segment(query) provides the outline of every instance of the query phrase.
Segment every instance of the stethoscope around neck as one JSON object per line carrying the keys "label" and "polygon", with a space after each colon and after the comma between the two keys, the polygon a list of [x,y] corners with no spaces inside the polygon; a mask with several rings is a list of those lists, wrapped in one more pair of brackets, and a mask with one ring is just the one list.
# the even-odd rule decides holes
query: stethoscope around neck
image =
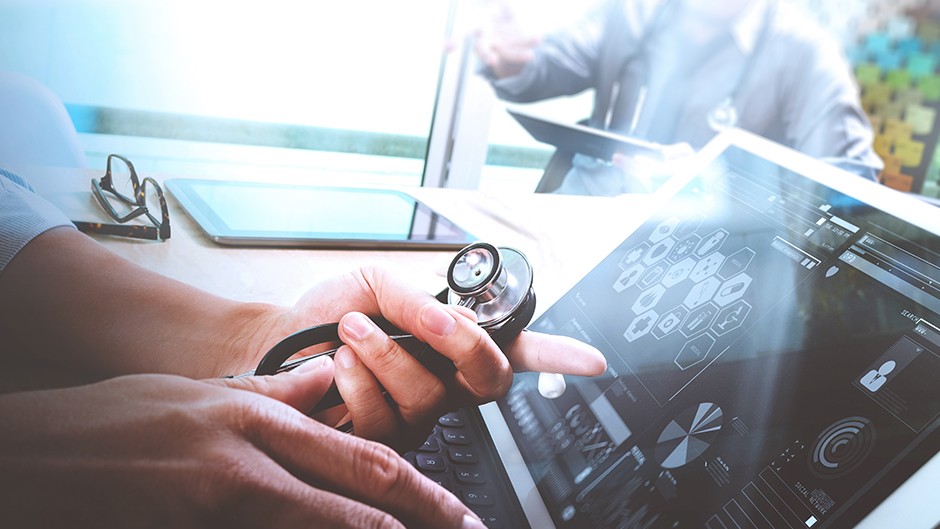
{"label": "stethoscope around neck", "polygon": [[[483,242],[476,242],[460,250],[450,263],[447,274],[448,288],[436,295],[438,301],[465,307],[474,311],[479,325],[488,332],[495,343],[501,347],[512,341],[530,323],[535,311],[536,300],[533,288],[533,271],[525,255],[516,249],[496,246]],[[293,369],[305,362],[324,355],[333,356],[337,349],[332,349],[294,360],[287,360],[308,347],[339,342],[338,322],[314,326],[294,333],[280,341],[265,354],[255,370],[238,376],[271,375]],[[396,328],[384,318],[373,317],[375,324],[437,376],[441,376],[456,369],[451,361],[411,335]],[[334,384],[310,413],[314,414],[344,403]]]}
{"label": "stethoscope around neck", "polygon": [[[708,127],[716,133],[736,127],[739,121],[739,114],[736,107],[738,93],[751,76],[755,64],[765,45],[777,7],[776,0],[770,0],[765,11],[759,36],[750,54],[730,93],[712,108],[705,117]],[[635,53],[622,61],[617,78],[611,86],[607,111],[604,117],[603,129],[609,129],[612,121],[613,111],[619,97],[620,83],[625,76],[626,68],[633,62],[645,54],[651,38],[657,27],[667,15],[668,8],[678,3],[674,0],[663,2],[653,16],[648,27],[641,36]],[[630,136],[635,135],[639,120],[644,110],[648,86],[645,84],[639,88],[627,132]]]}

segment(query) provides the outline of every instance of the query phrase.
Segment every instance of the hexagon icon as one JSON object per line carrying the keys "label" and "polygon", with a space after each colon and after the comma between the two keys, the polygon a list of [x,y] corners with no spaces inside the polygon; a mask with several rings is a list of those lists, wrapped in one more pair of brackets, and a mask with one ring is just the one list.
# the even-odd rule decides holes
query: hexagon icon
{"label": "hexagon icon", "polygon": [[667,238],[655,244],[649,251],[643,259],[643,263],[649,266],[663,259],[675,244],[675,240],[671,238]]}
{"label": "hexagon icon", "polygon": [[673,234],[675,238],[682,239],[695,232],[705,218],[704,214],[698,213],[682,220]]}
{"label": "hexagon icon", "polygon": [[637,317],[632,321],[623,335],[628,342],[632,342],[641,337],[649,333],[652,329],[654,324],[659,316],[654,310],[651,310]]}
{"label": "hexagon icon", "polygon": [[685,279],[688,278],[696,263],[695,259],[687,258],[671,266],[665,274],[662,280],[662,284],[667,288],[670,288],[676,285]]}
{"label": "hexagon icon", "polygon": [[655,244],[669,237],[676,229],[680,223],[680,219],[677,217],[670,217],[663,221],[654,229],[649,238],[649,241]]}
{"label": "hexagon icon", "polygon": [[704,334],[691,340],[684,345],[675,359],[675,363],[681,370],[685,370],[705,360],[717,340],[708,334]]}
{"label": "hexagon icon", "polygon": [[718,307],[711,303],[708,303],[700,307],[689,312],[688,316],[681,326],[680,331],[687,337],[692,337],[706,330],[712,323],[715,319],[719,311]]}
{"label": "hexagon icon", "polygon": [[716,333],[719,337],[740,327],[751,310],[751,306],[744,300],[738,300],[720,311],[712,326],[712,331]]}
{"label": "hexagon icon", "polygon": [[692,255],[693,251],[698,245],[701,239],[698,235],[691,235],[679,241],[672,249],[667,256],[667,260],[674,263]]}
{"label": "hexagon icon", "polygon": [[745,270],[755,256],[755,252],[749,248],[743,248],[732,254],[727,258],[719,269],[717,275],[722,279],[728,279]]}
{"label": "hexagon icon", "polygon": [[626,270],[640,261],[650,247],[650,245],[644,242],[628,250],[618,264],[618,265],[622,270]]}
{"label": "hexagon icon", "polygon": [[710,301],[717,291],[721,283],[715,278],[711,277],[693,286],[683,303],[688,309],[693,309],[705,303]]}
{"label": "hexagon icon", "polygon": [[724,255],[719,252],[714,252],[703,259],[696,264],[689,276],[690,279],[697,283],[716,274],[721,265],[724,260]]}
{"label": "hexagon icon", "polygon": [[641,289],[645,289],[657,283],[662,279],[666,272],[669,264],[663,261],[650,267],[641,277],[637,284]]}
{"label": "hexagon icon", "polygon": [[641,294],[632,307],[632,311],[636,314],[640,314],[643,312],[653,308],[661,299],[666,290],[662,285],[656,285]]}
{"label": "hexagon icon", "polygon": [[677,330],[689,312],[685,307],[677,306],[663,315],[658,321],[652,331],[654,337],[661,339]]}
{"label": "hexagon icon", "polygon": [[636,283],[646,269],[642,264],[636,264],[622,272],[613,285],[614,290],[619,293],[627,289],[636,284]]}
{"label": "hexagon icon", "polygon": [[719,306],[724,306],[741,298],[752,281],[752,279],[747,273],[742,273],[723,283],[715,295],[714,300]]}
{"label": "hexagon icon", "polygon": [[723,229],[719,229],[704,238],[695,250],[695,256],[699,257],[703,257],[720,248],[721,244],[727,239],[728,235],[727,231]]}

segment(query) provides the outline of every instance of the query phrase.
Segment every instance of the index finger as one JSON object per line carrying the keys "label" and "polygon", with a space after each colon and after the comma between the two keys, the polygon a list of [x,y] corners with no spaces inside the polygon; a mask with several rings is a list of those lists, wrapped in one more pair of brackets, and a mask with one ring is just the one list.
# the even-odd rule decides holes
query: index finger
{"label": "index finger", "polygon": [[594,376],[602,374],[607,368],[606,358],[598,349],[575,339],[565,336],[552,335],[528,331],[524,331],[504,349],[514,370],[556,373],[585,376]]}
{"label": "index finger", "polygon": [[453,362],[458,371],[457,380],[477,399],[492,398],[503,394],[511,382],[511,368],[506,357],[485,331],[476,322],[475,315],[460,307],[442,304],[429,294],[401,283],[391,274],[381,269],[366,268],[359,271],[363,280],[374,295],[376,305],[381,315],[398,328],[410,333]]}

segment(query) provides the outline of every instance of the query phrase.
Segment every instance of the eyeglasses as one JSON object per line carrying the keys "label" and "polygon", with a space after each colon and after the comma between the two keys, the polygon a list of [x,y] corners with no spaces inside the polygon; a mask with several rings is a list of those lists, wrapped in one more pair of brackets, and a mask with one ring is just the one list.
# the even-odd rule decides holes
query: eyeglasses
{"label": "eyeglasses", "polygon": [[[163,190],[153,178],[147,177],[140,181],[132,163],[122,155],[110,154],[107,160],[107,169],[105,175],[99,179],[92,179],[92,191],[99,204],[110,217],[119,224],[111,224],[73,221],[77,228],[83,232],[163,241],[170,238],[169,214]],[[153,225],[124,224],[140,216],[146,216]],[[154,215],[159,211],[160,217]]]}

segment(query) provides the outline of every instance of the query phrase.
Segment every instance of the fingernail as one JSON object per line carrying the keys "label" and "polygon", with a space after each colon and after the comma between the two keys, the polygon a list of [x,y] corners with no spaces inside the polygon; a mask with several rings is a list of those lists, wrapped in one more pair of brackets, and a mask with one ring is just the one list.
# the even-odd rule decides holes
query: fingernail
{"label": "fingernail", "polygon": [[473,515],[469,514],[465,514],[462,521],[461,529],[486,529],[486,527],[479,518]]}
{"label": "fingernail", "polygon": [[358,362],[358,358],[354,351],[347,346],[342,346],[335,352],[334,360],[344,369],[350,369],[356,366]]}
{"label": "fingernail", "polygon": [[374,323],[364,315],[359,313],[350,313],[344,320],[344,330],[348,335],[357,340],[362,340],[371,334],[374,329]]}
{"label": "fingernail", "polygon": [[452,314],[439,305],[431,305],[424,312],[422,316],[422,323],[432,332],[440,336],[448,336],[452,334],[456,327],[456,320]]}
{"label": "fingernail", "polygon": [[330,356],[324,355],[323,356],[317,357],[305,362],[291,371],[291,373],[300,374],[310,373],[327,367],[331,362]]}

